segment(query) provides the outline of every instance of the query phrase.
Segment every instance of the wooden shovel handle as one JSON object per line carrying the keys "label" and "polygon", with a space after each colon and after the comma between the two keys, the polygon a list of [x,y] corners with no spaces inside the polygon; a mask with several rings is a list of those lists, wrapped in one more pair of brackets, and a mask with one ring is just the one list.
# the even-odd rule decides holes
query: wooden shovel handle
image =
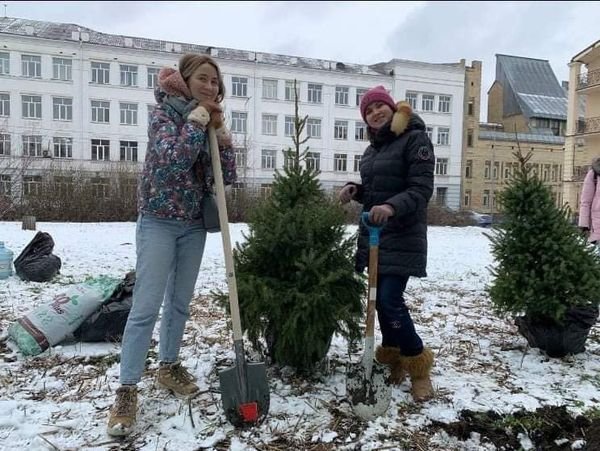
{"label": "wooden shovel handle", "polygon": [[209,126],[208,131],[212,166],[215,183],[216,196],[221,233],[223,244],[227,280],[229,291],[229,299],[232,322],[234,343],[242,339],[242,333],[236,280],[230,236],[228,224],[228,219],[224,187],[218,142],[215,129]]}

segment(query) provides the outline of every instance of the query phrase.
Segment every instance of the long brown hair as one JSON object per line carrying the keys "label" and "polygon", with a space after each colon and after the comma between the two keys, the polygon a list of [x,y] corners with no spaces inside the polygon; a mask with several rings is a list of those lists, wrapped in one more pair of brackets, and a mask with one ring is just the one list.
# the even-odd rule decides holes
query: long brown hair
{"label": "long brown hair", "polygon": [[188,85],[189,78],[193,75],[197,68],[206,63],[212,65],[215,69],[217,73],[219,86],[218,93],[216,100],[218,103],[222,102],[225,96],[225,86],[223,80],[222,74],[218,65],[209,55],[185,54],[179,59],[179,70],[184,80]]}

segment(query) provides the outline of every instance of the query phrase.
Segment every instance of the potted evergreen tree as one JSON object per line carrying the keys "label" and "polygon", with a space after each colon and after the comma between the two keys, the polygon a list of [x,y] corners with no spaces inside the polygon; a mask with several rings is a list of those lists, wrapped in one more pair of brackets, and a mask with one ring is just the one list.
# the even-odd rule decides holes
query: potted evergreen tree
{"label": "potted evergreen tree", "polygon": [[560,208],[556,207],[550,191],[536,175],[531,174],[528,162],[532,156],[531,152],[524,157],[520,149],[514,154],[519,163],[506,189],[499,194],[499,203],[505,219],[498,227],[495,234],[489,234],[496,266],[491,270],[495,280],[486,288],[497,313],[513,315],[519,331],[527,340],[530,346],[543,349],[549,357],[562,357],[568,354],[582,352],[590,329],[597,320],[600,295],[600,259],[578,230],[569,221],[569,210],[566,205]]}
{"label": "potted evergreen tree", "polygon": [[333,334],[340,333],[350,340],[358,339],[360,335],[359,322],[362,311],[361,299],[365,293],[364,277],[357,275],[354,270],[354,239],[346,235],[345,214],[339,203],[333,201],[321,188],[317,176],[319,172],[308,155],[308,146],[303,152],[299,148],[309,139],[301,137],[308,117],[299,117],[296,95],[294,147],[284,151],[285,164],[282,172],[276,171],[270,196],[254,210],[249,221],[249,232],[245,242],[235,249],[234,256],[240,303],[242,326],[252,344],[259,349],[264,338],[270,358],[277,364],[292,366],[301,372],[310,369],[323,360],[329,349]]}

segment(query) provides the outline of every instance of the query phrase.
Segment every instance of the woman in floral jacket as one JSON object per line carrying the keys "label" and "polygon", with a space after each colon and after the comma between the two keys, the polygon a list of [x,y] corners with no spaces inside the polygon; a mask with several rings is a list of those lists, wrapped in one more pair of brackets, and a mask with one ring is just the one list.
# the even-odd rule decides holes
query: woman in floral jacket
{"label": "woman in floral jacket", "polygon": [[156,95],[157,104],[149,119],[149,140],[145,163],[138,190],[138,216],[136,234],[137,267],[132,309],[129,315],[123,338],[120,366],[120,386],[117,390],[115,404],[111,407],[108,429],[109,435],[120,436],[129,434],[135,425],[137,405],[137,385],[143,373],[153,331],[161,306],[163,307],[160,329],[157,384],[184,398],[195,395],[198,390],[195,379],[179,362],[178,355],[202,258],[207,231],[203,219],[204,198],[211,195],[213,182],[207,128],[217,128],[224,182],[232,184],[236,176],[234,155],[229,132],[223,126],[221,103],[225,93],[221,72],[216,62],[207,56],[188,54],[179,59],[179,70],[164,68],[159,73]]}

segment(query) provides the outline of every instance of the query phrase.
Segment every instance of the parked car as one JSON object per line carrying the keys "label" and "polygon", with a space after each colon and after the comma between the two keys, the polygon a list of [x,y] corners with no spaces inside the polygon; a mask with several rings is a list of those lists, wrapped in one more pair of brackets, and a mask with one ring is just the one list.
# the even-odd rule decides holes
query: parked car
{"label": "parked car", "polygon": [[474,211],[470,212],[472,218],[475,223],[474,225],[482,227],[491,227],[493,223],[496,223],[500,221],[495,221],[492,215],[478,213]]}

